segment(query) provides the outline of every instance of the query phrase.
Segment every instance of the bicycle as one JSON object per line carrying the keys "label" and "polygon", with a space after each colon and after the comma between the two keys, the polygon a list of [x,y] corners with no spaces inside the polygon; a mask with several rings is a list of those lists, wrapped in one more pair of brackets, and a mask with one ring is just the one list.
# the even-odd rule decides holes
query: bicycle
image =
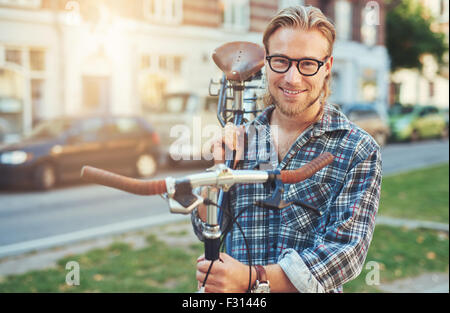
{"label": "bicycle", "polygon": [[[275,190],[271,197],[254,204],[271,209],[281,209],[290,204],[283,201],[282,196],[284,189],[284,184],[294,184],[310,177],[316,172],[332,162],[334,158],[331,153],[326,152],[296,170],[237,170],[233,169],[234,160],[237,155],[234,149],[232,158],[228,159],[225,164],[217,164],[204,172],[190,175],[177,179],[169,177],[163,180],[148,181],[127,177],[89,166],[82,167],[81,177],[88,181],[140,195],[162,195],[167,199],[171,214],[190,214],[195,208],[201,204],[207,205],[206,221],[203,230],[205,256],[206,260],[212,261],[199,292],[203,292],[209,272],[214,262],[219,259],[220,250],[235,223],[240,230],[247,245],[245,234],[237,221],[239,217],[245,210],[240,212],[235,216],[227,209],[227,191],[235,184],[250,184],[254,183],[273,184]],[[258,76],[263,65],[264,51],[259,45],[247,42],[231,42],[218,47],[213,54],[213,59],[217,66],[224,72],[219,93],[215,94],[211,92],[211,86],[218,83],[211,81],[209,91],[210,95],[219,96],[217,117],[223,127],[231,122],[235,125],[241,125],[245,120],[245,114],[256,114],[260,111],[254,107],[249,110],[244,109],[244,101],[255,101],[257,98],[244,98],[246,83]],[[203,186],[220,188],[216,203],[207,197],[203,197],[192,190]],[[223,218],[223,214],[227,214],[231,221],[222,232],[221,227]],[[248,291],[251,291],[251,272],[252,262],[248,251],[249,279]],[[301,201],[296,202],[318,213],[315,208]],[[233,100],[230,107],[228,100]],[[227,93],[231,90],[231,96]]]}

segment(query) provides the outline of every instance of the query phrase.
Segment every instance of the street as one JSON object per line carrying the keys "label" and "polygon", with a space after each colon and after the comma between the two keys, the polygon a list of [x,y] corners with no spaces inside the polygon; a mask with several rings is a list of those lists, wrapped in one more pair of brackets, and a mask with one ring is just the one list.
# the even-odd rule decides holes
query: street
{"label": "street", "polygon": [[[87,184],[75,184],[61,187],[48,192],[14,191],[0,191],[0,257],[35,250],[113,233],[117,233],[172,221],[186,219],[190,216],[170,214],[165,200],[160,197],[146,197],[133,195],[106,187]],[[382,149],[383,159],[383,174],[387,175],[429,165],[449,161],[449,141],[434,140],[409,144],[395,144],[389,145]],[[168,176],[177,177],[204,170],[201,165],[187,169],[168,169],[160,172],[154,179],[162,179]]]}

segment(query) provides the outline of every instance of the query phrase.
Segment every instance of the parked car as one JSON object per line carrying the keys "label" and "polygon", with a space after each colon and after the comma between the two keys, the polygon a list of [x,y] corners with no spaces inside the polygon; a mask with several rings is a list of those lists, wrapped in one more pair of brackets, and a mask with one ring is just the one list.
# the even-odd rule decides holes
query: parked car
{"label": "parked car", "polygon": [[[209,144],[216,131],[221,131],[222,127],[218,121],[217,114],[218,97],[208,96],[202,96],[192,92],[179,92],[177,93],[168,93],[164,96],[163,100],[153,111],[147,112],[144,116],[155,128],[161,136],[161,149],[170,163],[177,163],[182,160],[200,160],[204,159],[205,151],[209,151]],[[253,110],[260,109],[261,101],[258,102],[258,107],[252,107],[250,102],[244,101],[244,108],[248,110]],[[256,115],[252,113],[244,113],[244,119],[248,120],[252,120]],[[245,98],[255,97],[254,91],[250,90],[245,94]]]}
{"label": "parked car", "polygon": [[158,165],[160,138],[151,125],[141,118],[120,116],[110,117],[93,116],[85,118],[58,118],[42,122],[21,142],[0,147],[0,185],[23,185],[30,182],[37,189],[50,189],[60,182],[79,178],[82,166],[89,165],[109,170],[126,175],[145,177],[152,176],[156,172]]}
{"label": "parked car", "polygon": [[203,143],[209,138],[202,136],[202,129],[208,125],[219,125],[216,115],[216,110],[217,104],[215,99],[211,97],[204,97],[191,93],[178,93],[170,93],[165,95],[162,102],[152,112],[147,112],[144,116],[155,128],[161,136],[161,150],[171,164],[183,160],[201,160]]}
{"label": "parked car", "polygon": [[389,114],[390,123],[392,134],[392,139],[398,141],[404,141],[409,140],[414,141],[425,138],[444,137],[448,136],[448,127],[445,116],[437,107],[431,106],[421,106],[417,105],[413,106],[403,106],[397,105],[390,109]]}
{"label": "parked car", "polygon": [[390,135],[390,130],[389,125],[387,120],[383,118],[379,111],[376,108],[376,107],[369,104],[353,104],[355,105],[348,106],[343,110],[349,119],[350,120],[370,134],[380,146],[384,146],[386,143]]}

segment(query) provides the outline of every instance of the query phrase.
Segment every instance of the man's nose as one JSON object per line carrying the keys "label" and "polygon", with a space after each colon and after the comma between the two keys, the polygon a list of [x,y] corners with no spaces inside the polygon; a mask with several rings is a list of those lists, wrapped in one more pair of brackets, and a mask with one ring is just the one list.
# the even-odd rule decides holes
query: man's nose
{"label": "man's nose", "polygon": [[285,80],[290,83],[295,84],[299,83],[302,81],[303,77],[300,73],[295,63],[293,63],[289,69],[285,74]]}

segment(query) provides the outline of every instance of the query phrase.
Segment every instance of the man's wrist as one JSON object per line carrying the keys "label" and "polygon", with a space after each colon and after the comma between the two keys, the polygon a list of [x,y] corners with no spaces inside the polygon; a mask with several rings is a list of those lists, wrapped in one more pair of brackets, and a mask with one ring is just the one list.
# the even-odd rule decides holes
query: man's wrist
{"label": "man's wrist", "polygon": [[[252,291],[256,283],[257,279],[257,272],[255,267],[253,265],[251,268],[251,278],[250,291]],[[248,288],[248,285],[245,287]]]}
{"label": "man's wrist", "polygon": [[251,290],[252,293],[269,293],[270,291],[270,284],[267,275],[265,267],[261,265],[256,265],[254,266],[256,273],[256,280]]}

